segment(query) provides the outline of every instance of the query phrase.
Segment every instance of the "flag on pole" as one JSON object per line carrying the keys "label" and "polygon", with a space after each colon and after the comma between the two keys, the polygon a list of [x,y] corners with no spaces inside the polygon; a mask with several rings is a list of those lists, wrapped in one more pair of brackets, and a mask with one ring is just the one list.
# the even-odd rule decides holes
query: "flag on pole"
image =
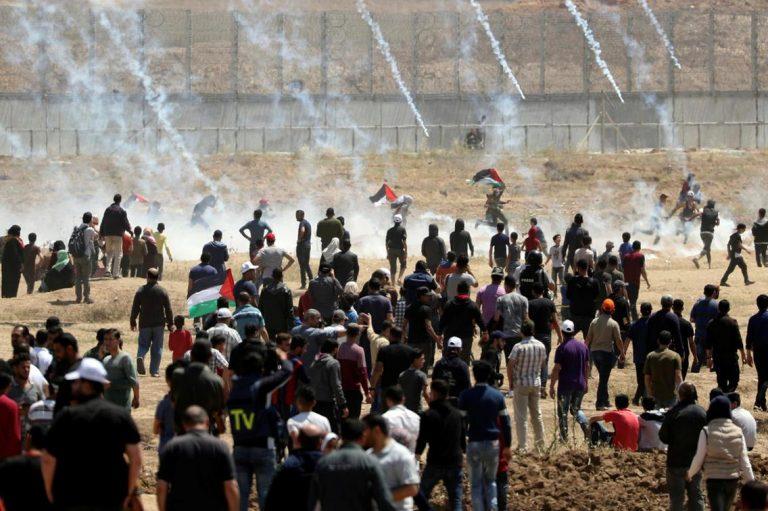
{"label": "flag on pole", "polygon": [[394,202],[398,197],[392,189],[385,182],[377,192],[373,195],[368,198],[373,203],[383,203],[385,200],[389,202]]}
{"label": "flag on pole", "polygon": [[468,183],[473,185],[484,184],[496,187],[504,186],[504,182],[495,168],[491,168],[478,171],[471,180],[467,180]]}
{"label": "flag on pole", "polygon": [[203,278],[194,282],[191,292],[187,300],[188,308],[190,317],[194,318],[215,312],[217,309],[217,300],[221,297],[225,297],[231,302],[235,302],[234,291],[234,281],[231,270],[229,268],[226,272]]}

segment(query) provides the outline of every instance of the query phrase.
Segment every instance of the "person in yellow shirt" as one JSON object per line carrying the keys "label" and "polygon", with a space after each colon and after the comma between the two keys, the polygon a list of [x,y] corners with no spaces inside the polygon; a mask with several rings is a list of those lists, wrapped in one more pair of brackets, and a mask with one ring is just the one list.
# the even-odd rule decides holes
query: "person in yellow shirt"
{"label": "person in yellow shirt", "polygon": [[157,247],[157,266],[159,273],[158,280],[162,280],[164,263],[164,259],[163,250],[167,254],[169,261],[172,262],[173,260],[169,245],[167,242],[167,235],[164,233],[165,229],[164,223],[158,223],[156,232],[154,234]]}

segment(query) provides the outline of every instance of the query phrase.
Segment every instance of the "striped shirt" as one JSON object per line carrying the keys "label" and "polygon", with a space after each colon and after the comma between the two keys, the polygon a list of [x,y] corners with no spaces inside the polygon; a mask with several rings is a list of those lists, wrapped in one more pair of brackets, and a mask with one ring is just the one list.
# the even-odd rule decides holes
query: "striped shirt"
{"label": "striped shirt", "polygon": [[537,387],[541,386],[541,370],[547,363],[547,356],[546,349],[543,343],[532,337],[528,337],[517,343],[513,348],[509,357],[509,363],[515,362],[513,373],[513,385],[523,387]]}

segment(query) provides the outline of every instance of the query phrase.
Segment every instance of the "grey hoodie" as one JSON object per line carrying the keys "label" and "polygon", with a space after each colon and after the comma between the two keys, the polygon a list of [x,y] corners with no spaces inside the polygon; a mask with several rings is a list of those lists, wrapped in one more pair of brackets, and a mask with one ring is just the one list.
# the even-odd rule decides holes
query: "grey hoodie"
{"label": "grey hoodie", "polygon": [[346,407],[346,402],[341,384],[340,367],[340,363],[331,355],[327,353],[321,353],[312,363],[309,369],[309,376],[311,381],[311,385],[316,395],[317,402],[334,402],[339,409]]}

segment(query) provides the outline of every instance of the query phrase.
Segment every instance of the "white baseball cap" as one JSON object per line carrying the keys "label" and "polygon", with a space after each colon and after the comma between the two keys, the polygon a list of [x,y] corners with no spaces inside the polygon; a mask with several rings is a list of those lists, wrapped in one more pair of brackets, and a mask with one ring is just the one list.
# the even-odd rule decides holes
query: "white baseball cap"
{"label": "white baseball cap", "polygon": [[456,337],[452,337],[448,339],[447,346],[450,350],[450,348],[454,348],[461,349],[462,347],[462,341],[460,338]]}
{"label": "white baseball cap", "polygon": [[231,312],[229,308],[221,308],[217,310],[216,315],[217,319],[229,319],[233,317]]}
{"label": "white baseball cap", "polygon": [[572,320],[564,320],[562,324],[561,330],[565,333],[574,333],[575,331],[575,326]]}
{"label": "white baseball cap", "polygon": [[93,358],[83,358],[80,363],[79,367],[73,371],[66,373],[65,378],[67,380],[76,380],[80,379],[103,384],[108,384],[109,382],[105,368],[101,362]]}
{"label": "white baseball cap", "polygon": [[242,263],[241,270],[241,274],[245,274],[249,271],[258,269],[258,267],[249,261]]}
{"label": "white baseball cap", "polygon": [[401,214],[395,214],[393,218],[395,223],[401,223],[403,219]]}

